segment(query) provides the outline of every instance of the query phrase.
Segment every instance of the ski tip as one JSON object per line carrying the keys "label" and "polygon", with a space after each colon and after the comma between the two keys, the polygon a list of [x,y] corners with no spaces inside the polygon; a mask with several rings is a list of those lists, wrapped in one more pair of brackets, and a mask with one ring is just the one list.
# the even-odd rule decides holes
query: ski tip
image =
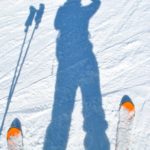
{"label": "ski tip", "polygon": [[21,123],[19,119],[17,118],[16,118],[12,121],[11,126],[11,127],[15,127],[16,128],[21,129]]}
{"label": "ski tip", "polygon": [[121,101],[120,107],[122,107],[129,111],[129,112],[134,111],[135,111],[135,107],[131,99],[128,95],[124,95]]}
{"label": "ski tip", "polygon": [[22,136],[22,133],[20,129],[16,128],[12,127],[14,128],[9,128],[8,132],[7,133],[7,141],[14,137],[17,137]]}
{"label": "ski tip", "polygon": [[15,118],[12,122],[10,127],[7,132],[7,140],[11,139],[11,137],[17,137],[22,135],[21,123],[19,119],[17,118]]}

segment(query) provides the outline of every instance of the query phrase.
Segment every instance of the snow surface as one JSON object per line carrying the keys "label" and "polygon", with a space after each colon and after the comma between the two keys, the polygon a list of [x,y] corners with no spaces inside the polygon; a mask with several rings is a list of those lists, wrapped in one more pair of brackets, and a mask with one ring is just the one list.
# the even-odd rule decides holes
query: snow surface
{"label": "snow surface", "polygon": [[[104,110],[105,115],[103,116],[107,123],[106,135],[108,139],[108,146],[111,150],[115,150],[117,122],[118,122],[118,110],[120,101],[123,95],[129,95],[135,105],[136,113],[132,130],[130,150],[150,150],[150,130],[149,126],[150,122],[150,72],[150,20],[150,0],[102,0],[101,5],[94,15],[90,18],[89,23],[88,30],[90,34],[89,38],[93,46],[92,51],[96,58],[100,75],[100,82],[97,80],[101,90],[102,102],[101,106]],[[0,46],[1,44],[0,53],[0,120],[1,122],[6,108],[8,96],[23,40],[25,35],[24,31],[25,27],[24,24],[28,15],[31,4],[38,9],[41,2],[45,5],[45,11],[41,22],[38,29],[36,30],[18,80],[18,82],[15,86],[15,90],[12,98],[5,121],[4,126],[0,140],[0,149],[7,150],[6,135],[7,131],[13,119],[17,117],[21,120],[24,137],[24,150],[40,150],[44,147],[47,129],[52,121],[52,114],[54,106],[54,93],[58,91],[55,86],[58,73],[57,71],[59,62],[56,56],[56,47],[58,43],[56,41],[59,31],[55,29],[54,23],[58,9],[67,1],[63,0],[52,1],[48,0],[21,0],[17,1],[7,0],[0,0]],[[84,98],[81,88],[79,86],[75,95],[75,103],[72,115],[70,128],[66,150],[84,150],[86,145],[84,142],[86,135],[84,128],[84,115],[82,103]],[[72,66],[70,63],[69,74],[75,76],[84,72],[84,59],[78,60]],[[25,46],[26,48],[34,27],[34,24],[30,27]],[[94,74],[94,69],[87,66],[87,69],[91,69],[91,75],[89,70],[85,73],[90,76],[97,78]],[[69,56],[72,63],[78,56],[78,51]],[[103,135],[94,134],[97,139],[87,141],[96,146],[96,140]],[[83,0],[81,5],[86,6],[90,4],[91,0]],[[82,79],[83,82],[90,83],[85,78],[83,73]],[[70,90],[66,84],[62,91]],[[62,114],[62,120],[67,118],[67,114]],[[61,71],[67,72],[64,64]],[[73,85],[74,80],[70,80],[68,85]],[[68,98],[63,95],[57,95],[63,99]],[[85,93],[90,95],[90,91],[94,90],[92,88]],[[58,141],[57,145],[63,148],[63,146]],[[72,44],[73,36],[68,43]],[[91,150],[99,150],[97,146]],[[72,18],[69,19],[67,23],[72,22]],[[61,114],[61,109],[55,113]],[[58,128],[57,121],[53,120]],[[93,116],[91,123],[95,121]],[[60,128],[64,126],[64,124],[60,124]],[[56,140],[60,138],[56,134]],[[73,9],[71,14],[76,13]],[[88,130],[91,126],[87,124]],[[66,131],[61,131],[63,135]],[[82,30],[77,32],[79,35]],[[94,129],[99,128],[95,125]],[[80,69],[76,68],[81,65]],[[56,150],[54,146],[52,150]],[[68,107],[71,102],[68,102]],[[59,25],[66,25],[59,23]],[[83,58],[85,56],[80,54]],[[103,129],[102,133],[106,131]],[[67,65],[71,62],[67,62]],[[57,129],[53,133],[57,132]]]}

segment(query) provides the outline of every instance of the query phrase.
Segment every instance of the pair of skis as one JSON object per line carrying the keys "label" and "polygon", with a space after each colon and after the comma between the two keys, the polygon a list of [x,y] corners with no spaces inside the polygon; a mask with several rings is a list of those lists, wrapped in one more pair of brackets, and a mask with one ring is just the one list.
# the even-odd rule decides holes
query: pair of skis
{"label": "pair of skis", "polygon": [[[130,148],[131,139],[130,138],[132,126],[132,124],[135,114],[135,107],[133,103],[129,97],[130,96],[125,95],[122,99],[120,104],[119,111],[119,119],[117,128],[116,141],[116,146],[115,150],[129,150]],[[7,133],[7,137],[8,149],[11,150],[22,150],[23,148],[23,136],[21,127],[21,123],[20,123],[19,119],[16,118],[12,123],[10,128]]]}

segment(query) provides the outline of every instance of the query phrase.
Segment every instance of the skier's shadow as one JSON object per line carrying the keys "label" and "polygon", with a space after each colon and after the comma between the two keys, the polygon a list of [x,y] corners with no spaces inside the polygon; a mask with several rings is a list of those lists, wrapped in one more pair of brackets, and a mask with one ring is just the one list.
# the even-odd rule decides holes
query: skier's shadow
{"label": "skier's shadow", "polygon": [[86,132],[86,136],[84,141],[84,145],[86,150],[109,150],[109,142],[105,132],[107,128],[107,123],[105,119],[104,111],[102,107],[102,99],[100,89],[100,84],[98,66],[96,59],[92,51],[93,46],[89,39],[89,35],[88,28],[90,19],[95,13],[98,9],[100,5],[100,0],[93,0],[93,2],[87,6],[81,7],[80,0],[72,1],[73,0],[68,0],[63,6],[59,8],[55,20],[55,28],[59,31],[59,35],[57,39],[56,55],[59,63],[58,66],[57,76],[55,90],[54,101],[52,113],[52,117],[51,122],[47,129],[45,137],[44,145],[43,150],[66,150],[68,140],[71,121],[71,116],[73,111],[75,99],[76,91],[78,87],[80,87],[82,95],[83,111],[82,111],[84,119],[84,131]]}

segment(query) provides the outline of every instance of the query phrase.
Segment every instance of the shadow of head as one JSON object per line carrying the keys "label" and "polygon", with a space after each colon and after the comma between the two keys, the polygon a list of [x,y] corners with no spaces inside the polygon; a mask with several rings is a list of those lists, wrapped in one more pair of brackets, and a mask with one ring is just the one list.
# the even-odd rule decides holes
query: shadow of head
{"label": "shadow of head", "polygon": [[98,9],[100,5],[100,1],[97,0],[92,2],[88,5],[86,6],[82,6],[80,2],[82,2],[79,0],[69,0],[61,7],[60,7],[56,15],[54,26],[55,26],[55,29],[59,31],[59,35],[57,39],[56,55],[60,64],[72,65],[73,64],[88,57],[93,57],[92,50],[92,44],[89,39],[90,37],[89,30],[88,30],[90,18],[95,14]]}

